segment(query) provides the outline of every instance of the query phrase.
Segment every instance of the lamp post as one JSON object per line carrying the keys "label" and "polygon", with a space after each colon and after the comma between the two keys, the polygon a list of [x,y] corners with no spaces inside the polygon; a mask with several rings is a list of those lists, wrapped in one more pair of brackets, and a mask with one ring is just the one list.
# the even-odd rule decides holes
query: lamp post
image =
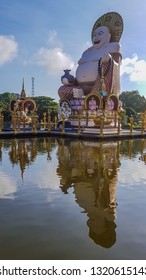
{"label": "lamp post", "polygon": [[130,120],[130,135],[132,135],[133,129],[133,117],[131,115]]}
{"label": "lamp post", "polygon": [[32,131],[36,133],[37,131],[37,126],[36,128],[37,123],[37,119],[38,117],[35,111],[33,109],[31,112],[32,126]]}
{"label": "lamp post", "polygon": [[2,109],[0,107],[0,132],[1,132],[3,127],[4,117],[2,113]]}
{"label": "lamp post", "polygon": [[118,135],[120,135],[121,122],[121,117],[122,116],[118,115]]}
{"label": "lamp post", "polygon": [[100,136],[103,136],[103,132],[104,124],[104,116],[103,114],[100,118]]}
{"label": "lamp post", "polygon": [[80,134],[81,130],[81,122],[82,114],[82,110],[79,110],[78,113],[78,136]]}
{"label": "lamp post", "polygon": [[43,119],[44,131],[46,128],[46,112],[44,112],[43,115]]}
{"label": "lamp post", "polygon": [[142,123],[141,132],[142,135],[146,127],[146,112],[145,110],[142,114],[142,111],[140,114],[140,118]]}
{"label": "lamp post", "polygon": [[48,131],[50,134],[51,128],[51,109],[48,109]]}
{"label": "lamp post", "polygon": [[65,132],[65,116],[63,115],[61,116],[62,124],[62,134],[66,133]]}
{"label": "lamp post", "polygon": [[57,126],[57,116],[55,116],[54,119],[54,127],[56,130]]}

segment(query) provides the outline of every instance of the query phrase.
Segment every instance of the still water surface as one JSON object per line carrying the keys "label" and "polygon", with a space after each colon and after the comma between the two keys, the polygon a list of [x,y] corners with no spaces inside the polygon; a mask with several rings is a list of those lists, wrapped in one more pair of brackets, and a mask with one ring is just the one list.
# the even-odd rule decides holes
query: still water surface
{"label": "still water surface", "polygon": [[131,140],[116,142],[103,143],[88,141],[72,141],[68,139],[43,138],[41,139],[24,139],[0,140],[0,259],[122,259],[146,259],[146,145],[146,140],[142,139],[138,140]]}

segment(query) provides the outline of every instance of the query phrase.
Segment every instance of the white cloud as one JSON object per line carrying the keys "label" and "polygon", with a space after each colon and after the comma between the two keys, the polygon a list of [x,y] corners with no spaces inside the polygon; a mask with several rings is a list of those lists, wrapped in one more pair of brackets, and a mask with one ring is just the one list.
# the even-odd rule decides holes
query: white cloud
{"label": "white cloud", "polygon": [[[119,182],[123,184],[127,187],[127,186],[136,187],[137,187],[137,184],[145,184],[146,178],[145,171],[145,167],[146,167],[143,161],[139,161],[139,159],[137,162],[133,160],[127,159],[121,159],[121,167],[119,171],[118,178]],[[127,169],[126,165],[127,166],[128,164],[128,169]],[[136,164],[136,169],[135,167]],[[133,171],[134,169],[134,173]]]}
{"label": "white cloud", "polygon": [[0,186],[0,198],[14,198],[14,194],[17,190],[16,182],[15,182],[14,178],[10,177],[7,176],[7,174],[1,171],[0,172],[1,183]]}
{"label": "white cloud", "polygon": [[139,60],[137,54],[134,54],[132,58],[126,58],[122,60],[121,69],[121,75],[126,74],[128,75],[131,82],[146,82],[146,61],[144,60]]}
{"label": "white cloud", "polygon": [[73,69],[75,64],[71,56],[65,53],[62,49],[57,47],[52,49],[42,48],[44,47],[40,48],[37,54],[37,62],[38,64],[43,66],[46,67],[47,70],[49,74],[55,74],[59,73],[64,69]]}
{"label": "white cloud", "polygon": [[13,60],[16,56],[18,51],[18,45],[16,41],[15,42],[15,37],[13,36],[6,36],[0,35],[0,65],[2,65],[8,62]]}
{"label": "white cloud", "polygon": [[50,30],[48,36],[47,42],[48,48],[42,46],[37,52],[35,55],[35,60],[37,64],[42,66],[47,69],[48,74],[54,75],[60,74],[64,69],[68,69],[75,70],[75,64],[73,58],[63,50],[62,43],[59,39],[58,36],[57,32],[54,30]]}

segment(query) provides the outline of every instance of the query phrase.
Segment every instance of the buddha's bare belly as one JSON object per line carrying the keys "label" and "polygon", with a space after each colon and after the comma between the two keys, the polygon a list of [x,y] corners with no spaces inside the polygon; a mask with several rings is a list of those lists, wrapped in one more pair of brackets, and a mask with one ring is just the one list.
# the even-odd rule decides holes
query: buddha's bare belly
{"label": "buddha's bare belly", "polygon": [[87,82],[91,82],[95,81],[98,75],[98,63],[97,61],[95,62],[90,62],[82,64],[81,64],[77,67],[76,74],[77,81],[80,83]]}

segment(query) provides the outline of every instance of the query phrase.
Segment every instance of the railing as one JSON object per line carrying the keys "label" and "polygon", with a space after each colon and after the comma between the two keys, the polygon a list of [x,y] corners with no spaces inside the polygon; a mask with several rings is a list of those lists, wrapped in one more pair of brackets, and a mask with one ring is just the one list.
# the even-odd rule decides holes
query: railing
{"label": "railing", "polygon": [[[107,134],[118,135],[124,134],[132,136],[136,133],[137,134],[141,134],[143,135],[146,130],[146,111],[140,114],[141,125],[141,129],[136,131],[134,128],[134,120],[132,116],[129,119],[129,129],[123,130],[121,128],[121,116],[119,112],[111,112],[109,115],[105,112],[101,112],[101,114],[97,116],[97,112],[87,110],[77,110],[70,116],[70,120],[73,125],[70,129],[71,133],[75,133],[79,135],[88,133],[101,136],[102,137]],[[63,134],[68,133],[68,129],[66,127],[66,121],[65,116],[61,115],[61,124],[59,128],[57,127],[58,123],[57,116],[55,116],[53,120],[51,117],[51,109],[48,109],[48,111],[43,113],[43,119],[39,123],[37,114],[34,110],[30,112],[30,116],[31,121],[29,126],[26,121],[25,116],[20,116],[15,109],[12,113],[12,122],[11,127],[15,134],[19,133],[19,132],[28,130],[28,126],[30,131],[37,133],[37,131],[43,130],[47,132],[58,131]],[[2,132],[4,123],[4,118],[1,107],[0,109],[0,132]]]}

